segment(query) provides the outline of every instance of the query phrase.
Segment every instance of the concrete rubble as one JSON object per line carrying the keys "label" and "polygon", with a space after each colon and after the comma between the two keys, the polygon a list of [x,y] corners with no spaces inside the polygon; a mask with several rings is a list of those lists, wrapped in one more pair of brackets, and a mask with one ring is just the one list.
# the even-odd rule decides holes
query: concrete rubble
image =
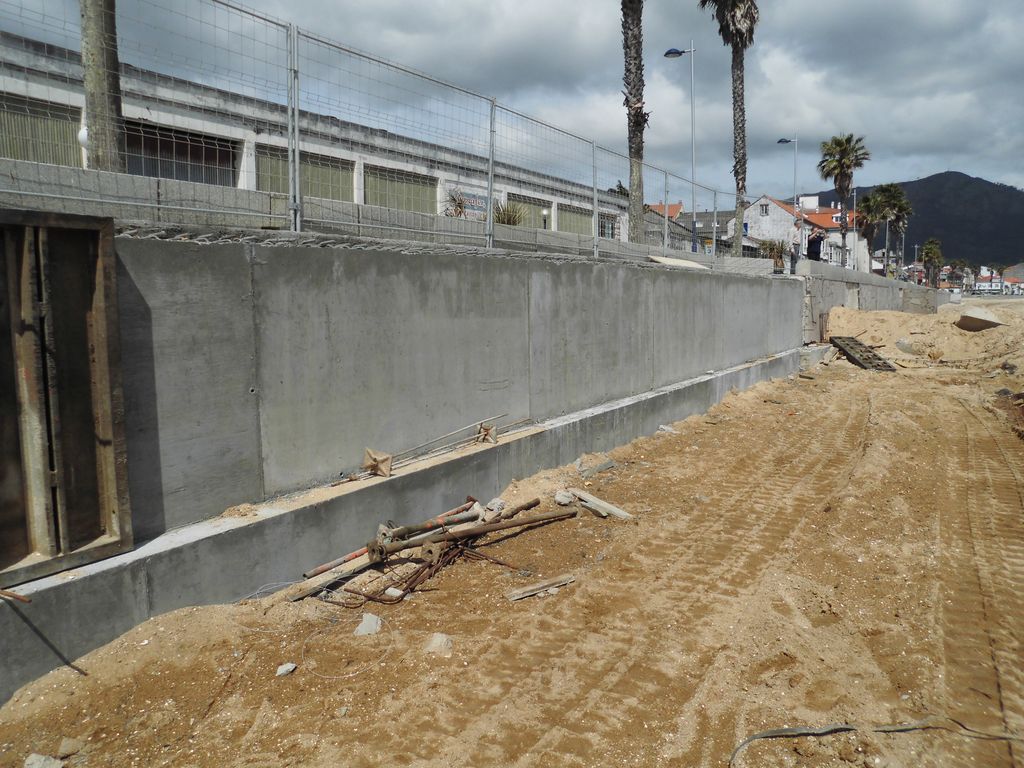
{"label": "concrete rubble", "polygon": [[363,613],[361,622],[356,628],[353,633],[354,636],[376,635],[380,630],[382,625],[382,621],[380,617],[371,613]]}

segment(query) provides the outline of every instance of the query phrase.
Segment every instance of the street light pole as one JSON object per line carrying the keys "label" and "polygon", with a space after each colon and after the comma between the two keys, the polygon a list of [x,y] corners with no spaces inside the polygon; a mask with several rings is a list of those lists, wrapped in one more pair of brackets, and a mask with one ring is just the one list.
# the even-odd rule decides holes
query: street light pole
{"label": "street light pole", "polygon": [[695,123],[694,63],[695,53],[694,42],[691,38],[689,49],[682,50],[673,48],[666,51],[664,55],[667,58],[677,58],[685,54],[690,54],[690,91],[691,133],[691,215],[692,219],[691,234],[692,252],[697,252],[696,178]]}
{"label": "street light pole", "polygon": [[[797,197],[798,157],[798,136],[795,134],[793,138],[779,138],[777,144],[787,144],[792,143],[794,147],[793,191],[793,211],[794,223],[800,222],[801,237],[801,241],[797,248],[798,254],[802,244],[803,234],[803,222],[802,218],[799,214],[799,205]],[[800,257],[797,254],[796,258]]]}

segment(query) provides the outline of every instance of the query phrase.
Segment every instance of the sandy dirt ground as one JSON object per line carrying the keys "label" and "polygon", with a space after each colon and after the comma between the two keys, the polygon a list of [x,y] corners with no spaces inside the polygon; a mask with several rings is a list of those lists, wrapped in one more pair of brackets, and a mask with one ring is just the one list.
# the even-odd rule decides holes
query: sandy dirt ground
{"label": "sandy dirt ground", "polygon": [[[1005,394],[1024,391],[1024,301],[986,302],[1008,325],[971,335],[954,327],[956,308],[932,316],[836,311],[831,318],[832,333],[859,336],[905,366],[891,374],[863,371],[843,360],[729,396],[709,413],[610,452],[618,467],[590,478],[587,490],[637,515],[634,522],[581,516],[515,536],[493,535],[485,551],[516,566],[515,572],[489,562],[458,561],[401,605],[365,607],[385,619],[378,635],[353,637],[361,612],[314,599],[290,604],[277,594],[232,605],[186,609],[148,621],[107,646],[27,686],[0,710],[0,765],[20,767],[29,753],[54,755],[65,736],[82,744],[65,766],[725,766],[734,747],[747,735],[770,728],[849,722],[867,725],[914,721],[931,714],[952,716],[976,730],[1024,735],[1024,441],[1018,436],[1023,408]],[[1024,768],[1024,742],[986,741],[938,729],[896,734],[856,733],[751,743],[738,757],[737,766],[960,766]],[[512,502],[542,496],[540,511],[554,510],[553,491],[585,482],[571,465],[516,482],[503,495]],[[569,571],[577,580],[554,594],[508,603],[507,590]],[[423,653],[433,632],[446,632],[454,642],[450,659]],[[285,661],[299,665],[290,676],[274,676]]]}

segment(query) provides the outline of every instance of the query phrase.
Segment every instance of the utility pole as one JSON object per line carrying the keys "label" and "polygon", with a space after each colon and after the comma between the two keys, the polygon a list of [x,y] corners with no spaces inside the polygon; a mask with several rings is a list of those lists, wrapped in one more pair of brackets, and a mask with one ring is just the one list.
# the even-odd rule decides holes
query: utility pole
{"label": "utility pole", "polygon": [[85,120],[86,134],[82,137],[87,156],[87,164],[90,169],[125,173],[125,164],[122,150],[123,126],[121,103],[120,72],[117,41],[115,0],[80,0],[81,28],[81,47],[85,100]]}

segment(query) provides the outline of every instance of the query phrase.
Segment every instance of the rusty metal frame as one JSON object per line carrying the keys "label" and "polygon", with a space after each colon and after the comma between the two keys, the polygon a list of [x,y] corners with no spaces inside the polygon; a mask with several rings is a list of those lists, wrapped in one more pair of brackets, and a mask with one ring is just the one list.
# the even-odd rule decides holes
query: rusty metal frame
{"label": "rusty metal frame", "polygon": [[[25,501],[26,524],[32,554],[22,562],[0,571],[0,587],[15,585],[129,550],[133,544],[128,487],[116,288],[116,261],[113,220],[104,218],[0,209],[11,297],[12,328]],[[60,454],[63,449],[58,408],[59,398],[70,394],[58,392],[50,290],[52,277],[48,260],[48,230],[77,230],[93,236],[87,252],[95,255],[95,288],[88,314],[86,337],[89,348],[89,370],[95,440],[99,527],[104,533],[92,541],[73,549],[71,544]]]}

